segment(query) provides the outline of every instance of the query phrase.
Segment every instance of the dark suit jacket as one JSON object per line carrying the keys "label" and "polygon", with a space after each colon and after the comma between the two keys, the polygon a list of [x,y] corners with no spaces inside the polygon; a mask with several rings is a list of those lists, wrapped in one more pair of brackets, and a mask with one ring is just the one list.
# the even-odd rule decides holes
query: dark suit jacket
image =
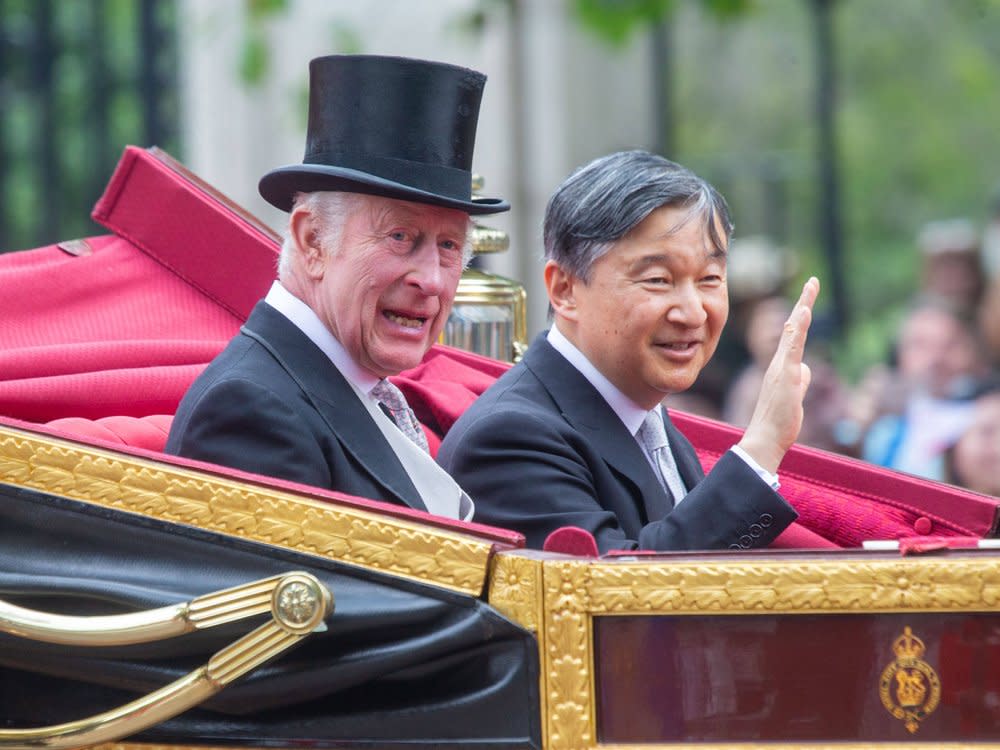
{"label": "dark suit jacket", "polygon": [[369,498],[388,501],[424,510],[424,504],[397,456],[340,372],[311,340],[284,316],[264,302],[259,302],[238,334],[195,381],[183,399],[174,418],[165,452]]}
{"label": "dark suit jacket", "polygon": [[613,549],[671,550],[748,548],[768,545],[798,514],[739,457],[726,452],[706,478],[691,443],[666,419],[666,428],[674,457],[689,493],[674,511],[642,449],[598,391],[542,335],[532,344],[521,362],[505,374],[462,415],[445,437],[437,458],[476,502],[476,521],[511,528],[526,535],[529,546],[541,547],[548,534],[563,526],[577,526],[594,534],[601,552]]}

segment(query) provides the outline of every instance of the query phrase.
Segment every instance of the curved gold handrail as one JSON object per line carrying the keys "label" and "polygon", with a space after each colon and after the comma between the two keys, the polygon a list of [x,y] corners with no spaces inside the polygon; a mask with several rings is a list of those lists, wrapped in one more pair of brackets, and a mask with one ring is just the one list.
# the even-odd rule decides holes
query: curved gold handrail
{"label": "curved gold handrail", "polygon": [[0,729],[0,750],[68,749],[118,740],[168,719],[206,700],[235,680],[285,650],[313,632],[325,628],[324,621],[335,608],[330,590],[309,573],[292,572],[199,597],[187,603],[128,615],[89,618],[51,615],[0,602],[0,631],[37,640],[70,645],[117,645],[141,643],[207,628],[271,611],[272,619],[213,655],[205,665],[160,689],[124,706],[81,720],[33,729]]}

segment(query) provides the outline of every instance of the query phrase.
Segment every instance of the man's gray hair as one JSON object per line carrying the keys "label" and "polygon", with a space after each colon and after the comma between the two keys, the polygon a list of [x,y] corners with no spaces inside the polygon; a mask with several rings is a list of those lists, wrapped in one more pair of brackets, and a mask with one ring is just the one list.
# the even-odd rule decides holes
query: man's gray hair
{"label": "man's gray hair", "polygon": [[[300,205],[307,207],[316,219],[319,227],[319,238],[321,246],[334,253],[339,247],[344,228],[350,215],[361,208],[362,204],[371,198],[365,194],[335,191],[318,191],[305,193],[299,192],[293,197],[292,212]],[[287,231],[278,259],[278,279],[284,278],[290,269],[295,254],[294,241]],[[463,248],[463,268],[467,266],[472,256],[472,237],[473,225],[470,218]]]}
{"label": "man's gray hair", "polygon": [[726,201],[710,184],[684,167],[655,154],[640,149],[615,153],[595,160],[577,170],[558,187],[546,206],[543,234],[545,257],[587,283],[592,265],[655,210],[666,206],[688,208],[688,215],[677,228],[692,220],[703,221],[710,242],[717,251],[725,252],[733,228]]}
{"label": "man's gray hair", "polygon": [[[292,212],[299,206],[305,206],[315,218],[318,225],[319,239],[322,248],[338,249],[346,220],[364,199],[363,195],[345,192],[320,191],[316,192],[297,192],[293,199]],[[287,231],[278,260],[278,279],[286,278],[295,254],[294,240]]]}

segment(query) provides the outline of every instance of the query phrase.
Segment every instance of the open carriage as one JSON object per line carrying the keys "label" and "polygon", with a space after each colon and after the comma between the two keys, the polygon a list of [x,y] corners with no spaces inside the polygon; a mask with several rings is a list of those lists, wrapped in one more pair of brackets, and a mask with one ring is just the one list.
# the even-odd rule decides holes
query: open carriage
{"label": "open carriage", "polygon": [[[1000,555],[992,546],[1000,501],[805,448],[793,448],[782,466],[782,491],[801,517],[768,551],[597,556],[586,535],[569,530],[552,536],[545,551],[527,550],[518,534],[162,454],[171,415],[187,386],[234,333],[273,278],[278,240],[265,228],[159,152],[128,148],[93,214],[111,234],[0,257],[0,748],[69,747],[123,741],[136,745],[378,747],[580,748],[697,743],[711,746],[1000,745]],[[420,366],[396,379],[432,438],[432,448],[461,412],[508,365],[439,345]],[[732,427],[676,412],[671,414],[709,467],[735,440]],[[892,549],[865,549],[868,540],[890,540]],[[510,493],[533,491],[511,476]]]}

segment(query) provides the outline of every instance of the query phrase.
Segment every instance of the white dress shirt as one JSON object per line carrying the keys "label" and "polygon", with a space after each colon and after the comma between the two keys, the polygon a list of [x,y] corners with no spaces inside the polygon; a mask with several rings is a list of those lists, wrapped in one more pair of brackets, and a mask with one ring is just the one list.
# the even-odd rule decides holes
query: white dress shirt
{"label": "white dress shirt", "polygon": [[269,305],[283,315],[306,335],[330,360],[334,365],[355,388],[368,395],[380,379],[357,364],[311,308],[304,302],[289,292],[276,279],[273,283],[264,300]]}
{"label": "white dress shirt", "polygon": [[[565,337],[555,324],[549,330],[547,337],[549,344],[567,359],[601,395],[624,424],[626,428],[637,442],[652,465],[652,459],[642,445],[638,432],[648,412],[625,395],[601,373],[577,347]],[[730,450],[750,467],[761,479],[776,491],[780,486],[777,476],[762,467],[738,445],[733,445]]]}

